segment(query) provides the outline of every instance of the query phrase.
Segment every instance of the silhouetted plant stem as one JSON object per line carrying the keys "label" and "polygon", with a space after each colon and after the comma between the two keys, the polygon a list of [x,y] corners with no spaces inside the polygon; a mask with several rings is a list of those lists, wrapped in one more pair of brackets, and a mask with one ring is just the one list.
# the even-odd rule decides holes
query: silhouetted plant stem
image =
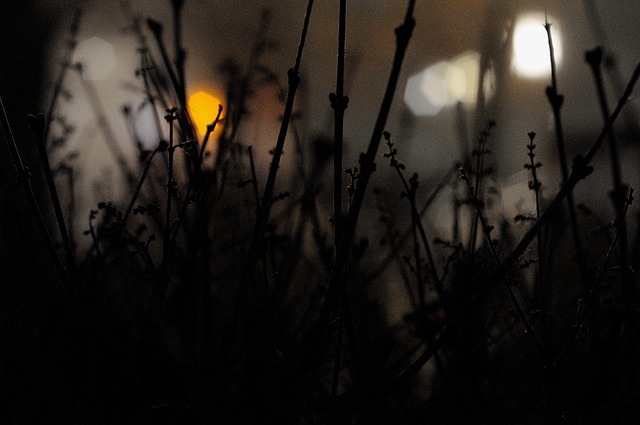
{"label": "silhouetted plant stem", "polygon": [[[616,233],[608,248],[607,252],[595,278],[593,285],[589,290],[584,299],[580,299],[578,312],[571,336],[566,340],[560,352],[553,362],[553,367],[557,367],[566,356],[568,350],[575,342],[578,336],[583,329],[584,322],[587,312],[593,304],[596,292],[602,280],[607,268],[610,259],[614,252],[619,241],[621,231],[616,225]],[[634,199],[633,196],[633,189],[631,188],[626,199],[622,214],[627,214],[629,208]]]}
{"label": "silhouetted plant stem", "polygon": [[[460,177],[465,182],[471,199],[476,210],[476,213],[486,241],[495,263],[497,267],[500,267],[501,262],[496,249],[494,241],[491,237],[491,233],[494,228],[494,226],[488,224],[483,214],[479,199],[476,197],[474,189],[464,169],[460,168]],[[513,287],[513,284],[509,278],[505,278],[505,285],[508,291],[510,299],[516,310],[516,316],[524,326],[527,333],[533,340],[540,353],[544,352],[534,332],[534,330],[523,308],[520,303]]]}
{"label": "silhouetted plant stem", "polygon": [[123,217],[123,224],[127,224],[126,223],[140,194],[142,188],[152,164],[152,162],[155,156],[163,147],[163,144],[165,147],[167,143],[161,142],[152,152],[147,159],[143,171],[142,175],[137,183],[136,188],[128,204],[127,208]]}
{"label": "silhouetted plant stem", "polygon": [[76,270],[77,268],[77,261],[76,254],[77,244],[74,235],[74,226],[76,214],[76,206],[75,183],[74,169],[70,166],[63,164],[58,167],[60,171],[66,174],[69,199],[67,210],[67,215],[70,219],[68,225],[68,229],[69,237],[74,259],[76,260]]}
{"label": "silhouetted plant stem", "polygon": [[[617,236],[619,236],[619,242],[617,246],[622,267],[626,270],[628,263],[628,247],[626,219],[626,214],[624,214],[626,193],[628,189],[622,181],[618,144],[616,138],[613,128],[610,128],[608,136],[611,170],[613,182],[613,190],[610,194],[615,208],[616,216]],[[605,122],[610,112],[602,76],[601,63],[602,65],[603,49],[599,47],[586,53],[585,58],[591,69],[595,81],[601,112]]]}
{"label": "silhouetted plant stem", "polygon": [[52,202],[58,228],[63,245],[64,250],[70,267],[75,270],[76,265],[73,247],[69,235],[66,225],[53,175],[48,156],[44,136],[46,125],[45,115],[39,114],[37,116],[31,115],[27,117],[29,127],[33,133],[35,138],[49,192]]}
{"label": "silhouetted plant stem", "polygon": [[59,257],[54,244],[49,233],[31,185],[31,174],[28,168],[24,165],[15,141],[2,99],[0,97],[0,107],[1,111],[0,120],[0,129],[10,152],[11,159],[15,167],[18,179],[34,217],[36,224],[54,265],[61,286],[64,294],[69,300],[73,304],[77,301],[66,269]]}
{"label": "silhouetted plant stem", "polygon": [[[271,13],[266,8],[261,11],[259,26],[248,62],[246,74],[241,79],[237,88],[233,83],[234,73],[240,72],[232,63],[227,71],[230,80],[227,90],[227,106],[230,112],[221,140],[224,144],[220,147],[224,150],[231,144],[235,142],[243,118],[246,114],[245,102],[250,93],[250,88],[255,74],[258,68],[260,58],[264,52],[268,42],[266,38],[271,19]],[[219,161],[224,156],[218,155]]]}
{"label": "silhouetted plant stem", "polygon": [[204,158],[205,150],[211,135],[215,130],[220,120],[221,114],[223,109],[222,105],[218,105],[218,111],[215,118],[213,122],[207,125],[205,136],[201,145],[199,155],[199,160],[201,164]]}
{"label": "silhouetted plant stem", "polygon": [[303,26],[299,45],[294,67],[288,71],[288,92],[283,116],[280,129],[268,175],[262,199],[259,208],[249,248],[248,257],[247,269],[251,274],[256,263],[260,251],[265,229],[269,218],[270,208],[274,191],[275,181],[282,154],[287,133],[293,110],[296,91],[300,81],[299,72],[301,60],[309,24],[310,17],[313,5],[313,0],[309,0]]}
{"label": "silhouetted plant stem", "polygon": [[91,210],[89,214],[89,233],[92,239],[93,247],[95,249],[97,256],[102,263],[104,259],[102,252],[100,248],[98,239],[93,222],[94,219],[97,213],[97,210]]}
{"label": "silhouetted plant stem", "polygon": [[[337,328],[335,345],[334,358],[333,380],[332,385],[332,392],[331,394],[333,398],[337,397],[340,375],[341,365],[342,343],[342,334],[343,328],[342,319],[339,313],[336,319],[336,326]],[[341,301],[338,302],[341,304]]]}
{"label": "silhouetted plant stem", "polygon": [[316,347],[321,344],[338,296],[345,286],[345,271],[357,222],[370,178],[375,169],[375,160],[384,129],[391,107],[405,54],[415,25],[413,14],[415,0],[409,0],[407,11],[403,24],[395,30],[396,38],[396,49],[391,71],[369,145],[366,153],[360,156],[361,174],[354,192],[353,200],[344,224],[342,239],[338,248],[321,312],[312,333],[313,346],[307,358],[303,359],[302,370],[304,376],[306,369],[315,364],[318,352]]}
{"label": "silhouetted plant stem", "polygon": [[[525,168],[530,170],[532,178],[529,182],[529,189],[534,191],[535,197],[535,205],[536,211],[535,219],[538,220],[540,216],[540,194],[541,184],[538,178],[537,169],[541,167],[542,163],[535,161],[535,153],[536,145],[533,143],[537,133],[529,132],[528,135],[529,139],[529,143],[527,147],[528,151],[529,163],[525,164]],[[539,306],[546,299],[545,292],[546,288],[543,288],[544,283],[543,266],[543,255],[542,232],[538,232],[537,237],[537,266],[538,270],[537,275],[537,289],[539,297]]]}
{"label": "silhouetted plant stem", "polygon": [[180,101],[183,106],[186,105],[186,92],[185,69],[186,52],[182,45],[182,28],[181,15],[184,4],[184,0],[172,0],[174,39],[174,46],[176,58],[175,60],[177,76],[179,83],[179,91],[178,96],[180,97]]}
{"label": "silhouetted plant stem", "polygon": [[[191,177],[189,181],[185,195],[176,217],[176,223],[171,233],[173,238],[177,237],[177,231],[185,220],[187,206],[193,203],[192,195],[195,187],[202,183],[202,164],[204,157],[205,150],[211,135],[215,130],[220,121],[220,116],[223,109],[222,105],[218,105],[218,112],[213,122],[207,125],[207,129],[197,157],[195,160],[195,167],[192,171]],[[197,215],[206,214],[208,206],[205,203],[195,211]],[[222,188],[217,194],[214,201],[220,200]],[[205,217],[198,217],[202,225],[207,224],[202,221]],[[197,232],[206,231],[200,227]]]}
{"label": "silhouetted plant stem", "polygon": [[[254,158],[252,145],[247,147],[250,165],[251,183],[256,202],[256,206],[260,206],[260,197],[259,193],[257,175]],[[266,287],[268,280],[267,261],[266,256],[266,252],[263,250],[261,254],[261,262],[263,278],[265,286]]]}
{"label": "silhouetted plant stem", "polygon": [[[486,143],[491,130],[495,125],[494,121],[490,120],[480,134],[478,138],[478,147],[476,160],[475,181],[473,195],[476,199],[480,199],[481,195],[481,186],[485,171],[484,162],[484,157],[488,152],[486,149]],[[470,255],[473,255],[475,251],[477,242],[478,222],[479,218],[477,212],[474,208],[474,212],[471,225],[471,229],[469,241],[469,250]]]}
{"label": "silhouetted plant stem", "polygon": [[43,137],[46,145],[50,131],[50,127],[53,117],[59,96],[63,89],[64,78],[71,63],[72,56],[77,44],[76,38],[78,33],[81,15],[81,11],[77,8],[72,22],[68,40],[66,44],[62,59],[62,64],[53,86],[53,91],[47,112],[45,123],[45,128],[43,133]]}
{"label": "silhouetted plant stem", "polygon": [[174,196],[176,188],[176,183],[173,177],[174,157],[175,148],[174,143],[174,122],[177,118],[177,109],[174,108],[167,111],[168,113],[165,117],[165,119],[169,124],[170,129],[168,151],[168,165],[167,188],[167,192],[165,210],[165,218],[163,230],[163,243],[161,263],[161,272],[165,277],[168,273],[168,264],[170,247],[171,225],[171,213],[173,196]]}
{"label": "silhouetted plant stem", "polygon": [[[155,66],[149,56],[147,49],[143,46],[140,50],[141,62],[141,68],[139,73],[142,77],[146,95],[151,109],[154,122],[156,128],[158,141],[163,140],[162,133],[163,135],[159,114],[156,113],[156,96],[153,95],[151,88],[150,79],[154,81],[153,77],[149,75],[152,71],[155,71]],[[157,85],[154,85],[158,94],[158,96],[165,110],[168,109],[168,106],[162,97],[158,89]]]}
{"label": "silhouetted plant stem", "polygon": [[[437,196],[451,179],[455,171],[457,173],[457,168],[453,169],[453,166],[445,175],[433,191],[432,191],[420,210],[419,215],[422,218]],[[393,249],[387,255],[379,264],[379,266],[372,270],[364,280],[368,281],[375,277],[379,276],[397,256],[397,251]],[[397,238],[396,246],[401,246],[411,234],[412,230],[411,225]]]}
{"label": "silhouetted plant stem", "polygon": [[589,165],[600,148],[608,134],[609,130],[630,98],[632,92],[640,76],[640,62],[636,67],[628,83],[624,92],[619,99],[616,107],[607,120],[598,136],[588,151],[583,155],[578,155],[574,160],[573,169],[567,180],[563,185],[537,221],[533,225],[525,234],[509,256],[503,261],[502,265],[493,276],[491,282],[499,281],[515,265],[518,260],[524,253],[527,247],[546,223],[551,219],[564,200],[573,190],[579,181],[585,178],[593,171]]}
{"label": "silhouetted plant stem", "polygon": [[331,107],[334,109],[334,166],[333,181],[334,211],[333,215],[334,237],[334,241],[336,252],[340,241],[342,229],[343,214],[342,207],[342,197],[343,185],[342,181],[343,165],[343,140],[344,118],[345,109],[347,108],[349,99],[344,94],[345,51],[346,11],[346,0],[340,0],[338,42],[337,73],[336,92],[330,94]]}
{"label": "silhouetted plant stem", "polygon": [[153,34],[161,54],[163,61],[168,73],[178,100],[179,110],[179,114],[178,116],[181,127],[185,133],[188,140],[195,140],[195,136],[188,117],[188,113],[184,91],[185,90],[177,76],[169,58],[162,35],[163,35],[163,29],[162,24],[149,18],[147,21],[148,26]]}
{"label": "silhouetted plant stem", "polygon": [[[540,217],[526,233],[511,253],[506,258],[498,269],[483,287],[476,292],[468,305],[472,307],[478,305],[483,298],[498,284],[502,281],[522,256],[529,245],[541,230],[552,218],[567,196],[574,188],[579,181],[585,178],[591,173],[592,169],[589,165],[600,148],[608,134],[609,130],[615,122],[623,108],[629,100],[635,86],[640,76],[640,62],[636,67],[627,85],[614,110],[608,118],[603,128],[590,148],[583,156],[579,155],[574,162],[573,170],[554,198]],[[445,327],[434,343],[413,362],[392,380],[392,384],[398,384],[408,377],[415,373],[432,358],[435,353],[441,348],[457,326],[455,324]],[[465,318],[461,316],[459,323]]]}
{"label": "silhouetted plant stem", "polygon": [[383,136],[390,153],[383,154],[390,159],[390,164],[397,172],[400,178],[404,188],[402,195],[407,198],[410,205],[412,221],[411,227],[414,241],[415,271],[418,285],[419,303],[423,308],[425,305],[425,289],[421,274],[420,251],[418,241],[418,232],[423,243],[434,285],[441,294],[442,283],[438,275],[431,248],[429,243],[417,209],[415,196],[418,186],[418,175],[414,174],[408,182],[404,176],[403,171],[405,168],[405,164],[396,158],[397,151],[390,139],[390,134],[387,132],[383,132]]}
{"label": "silhouetted plant stem", "polygon": [[[236,294],[230,321],[224,340],[224,344],[226,351],[224,360],[225,364],[230,360],[236,337],[244,297],[249,285],[253,286],[255,279],[255,267],[258,259],[261,255],[265,229],[268,222],[276,178],[290,121],[292,116],[296,91],[300,81],[299,71],[314,0],[309,0],[307,6],[294,66],[288,72],[288,89],[286,102],[279,132],[262,198],[258,207],[256,219],[247,255],[244,278],[240,283]],[[262,288],[256,289],[264,291],[264,298],[268,299],[268,289],[265,284]]]}
{"label": "silhouetted plant stem", "polygon": [[[550,55],[551,71],[551,86],[547,87],[546,93],[553,112],[556,136],[556,140],[562,176],[562,183],[566,182],[569,176],[569,172],[568,165],[561,114],[561,110],[564,99],[564,96],[559,94],[557,86],[556,65],[552,35],[551,34],[551,25],[545,18],[545,28],[547,35]],[[583,289],[589,286],[590,278],[584,254],[580,232],[578,226],[575,204],[572,191],[569,191],[566,196],[569,217],[571,229],[578,265],[578,269]]]}

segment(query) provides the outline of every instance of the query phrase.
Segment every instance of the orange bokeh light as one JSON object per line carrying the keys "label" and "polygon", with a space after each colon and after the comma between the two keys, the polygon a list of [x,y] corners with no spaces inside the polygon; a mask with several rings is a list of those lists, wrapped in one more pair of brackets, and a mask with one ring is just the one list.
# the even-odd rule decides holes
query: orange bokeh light
{"label": "orange bokeh light", "polygon": [[[203,91],[199,91],[189,97],[188,106],[191,119],[201,137],[205,136],[207,130],[207,126],[213,122],[218,112],[219,105],[221,104],[220,100]],[[215,138],[218,137],[222,130],[222,123],[218,123],[215,130],[210,136],[210,141]]]}

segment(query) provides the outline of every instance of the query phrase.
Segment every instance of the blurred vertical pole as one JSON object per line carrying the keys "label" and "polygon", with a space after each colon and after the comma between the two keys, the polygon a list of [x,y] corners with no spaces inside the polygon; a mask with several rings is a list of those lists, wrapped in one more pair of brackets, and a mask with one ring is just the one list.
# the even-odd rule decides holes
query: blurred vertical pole
{"label": "blurred vertical pole", "polygon": [[342,205],[342,198],[343,184],[342,180],[343,166],[343,144],[344,112],[348,105],[348,98],[344,94],[345,52],[345,42],[346,36],[345,32],[346,22],[346,0],[340,0],[339,22],[336,92],[330,94],[331,106],[334,110],[335,121],[334,126],[334,209],[333,219],[336,251],[341,237],[343,216]]}

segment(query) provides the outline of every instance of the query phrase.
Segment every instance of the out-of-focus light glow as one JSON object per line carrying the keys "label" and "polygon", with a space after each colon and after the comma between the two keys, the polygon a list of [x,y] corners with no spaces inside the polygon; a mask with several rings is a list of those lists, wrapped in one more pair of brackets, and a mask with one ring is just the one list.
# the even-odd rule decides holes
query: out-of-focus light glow
{"label": "out-of-focus light glow", "polygon": [[461,78],[458,70],[449,62],[442,61],[426,69],[424,78],[422,79],[421,89],[425,96],[429,99],[431,103],[441,108],[448,105],[453,96],[449,89],[450,81],[455,81]]}
{"label": "out-of-focus light glow", "polygon": [[158,134],[159,129],[157,128],[155,115],[158,116],[161,112],[160,110],[156,110],[152,104],[147,101],[145,104],[136,110],[135,127],[138,139],[144,149],[150,151],[156,148],[162,136]]}
{"label": "out-of-focus light glow", "polygon": [[497,84],[496,79],[496,74],[494,68],[490,65],[486,70],[484,74],[483,81],[483,91],[485,99],[487,100],[492,98],[496,91]]}
{"label": "out-of-focus light glow", "polygon": [[[188,103],[190,117],[198,132],[201,137],[205,135],[207,130],[207,126],[213,122],[218,112],[218,109],[221,102],[216,98],[203,91],[200,91],[190,96]],[[213,134],[210,135],[210,139],[218,135],[222,129],[221,123],[218,123]]]}
{"label": "out-of-focus light glow", "polygon": [[77,45],[72,59],[73,63],[78,63],[82,65],[82,77],[86,80],[103,80],[107,78],[116,67],[117,61],[114,48],[110,43],[98,37],[93,37],[81,42]]}
{"label": "out-of-focus light glow", "polygon": [[475,52],[468,51],[450,61],[442,61],[430,66],[423,71],[410,77],[405,87],[404,99],[405,103],[415,116],[436,116],[443,107],[451,106],[459,102],[473,104],[476,100],[478,88],[480,55]]}
{"label": "out-of-focus light glow", "polygon": [[480,55],[473,51],[468,51],[455,58],[451,61],[457,71],[451,75],[451,79],[448,84],[457,101],[472,104],[476,102],[477,97],[480,68]]}
{"label": "out-of-focus light glow", "polygon": [[[425,70],[410,77],[405,85],[404,102],[414,115],[419,116],[436,116],[442,107],[442,104],[438,103],[433,103],[430,96],[425,93],[424,87],[429,84],[427,81],[427,72]],[[441,80],[439,85],[436,84],[436,87],[444,87],[444,82]]]}
{"label": "out-of-focus light glow", "polygon": [[[550,72],[550,58],[548,40],[547,34],[544,25],[545,20],[544,15],[538,14],[527,14],[520,17],[516,22],[513,37],[513,59],[512,66],[516,73],[522,77],[535,79],[548,76]],[[556,65],[560,65],[562,58],[562,43],[561,36],[556,23],[549,19],[549,22],[554,22],[551,28]]]}

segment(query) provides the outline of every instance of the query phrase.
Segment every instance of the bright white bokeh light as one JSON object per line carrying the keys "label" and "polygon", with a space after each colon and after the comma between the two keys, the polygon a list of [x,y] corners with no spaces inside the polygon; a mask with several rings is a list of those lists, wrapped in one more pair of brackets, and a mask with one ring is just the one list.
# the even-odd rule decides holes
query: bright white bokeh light
{"label": "bright white bokeh light", "polygon": [[[512,67],[519,76],[532,79],[545,77],[550,74],[550,58],[548,40],[547,34],[544,26],[545,20],[544,15],[540,14],[533,14],[529,13],[520,17],[516,22],[513,37],[513,58]],[[549,18],[549,22],[553,22],[551,29],[556,65],[559,66],[562,59],[562,42],[560,33],[556,23]]]}
{"label": "bright white bokeh light", "polygon": [[106,41],[98,37],[91,37],[77,45],[72,60],[73,63],[80,63],[82,66],[82,77],[86,80],[103,80],[107,78],[115,68],[117,63],[115,51],[112,45]]}
{"label": "bright white bokeh light", "polygon": [[436,116],[442,108],[454,105],[459,102],[471,104],[475,104],[478,90],[480,56],[476,52],[468,51],[450,61],[442,61],[430,66],[423,71],[410,77],[405,87],[404,99],[405,103],[416,116]]}
{"label": "bright white bokeh light", "polygon": [[453,95],[450,91],[448,82],[458,80],[462,78],[459,71],[455,69],[451,63],[446,61],[441,61],[427,68],[421,86],[421,90],[431,103],[441,108],[450,104],[453,97]]}
{"label": "bright white bokeh light", "polygon": [[436,116],[442,107],[442,105],[432,103],[432,102],[423,89],[426,78],[427,71],[423,69],[423,71],[410,77],[407,81],[404,94],[404,102],[414,115],[419,116]]}

